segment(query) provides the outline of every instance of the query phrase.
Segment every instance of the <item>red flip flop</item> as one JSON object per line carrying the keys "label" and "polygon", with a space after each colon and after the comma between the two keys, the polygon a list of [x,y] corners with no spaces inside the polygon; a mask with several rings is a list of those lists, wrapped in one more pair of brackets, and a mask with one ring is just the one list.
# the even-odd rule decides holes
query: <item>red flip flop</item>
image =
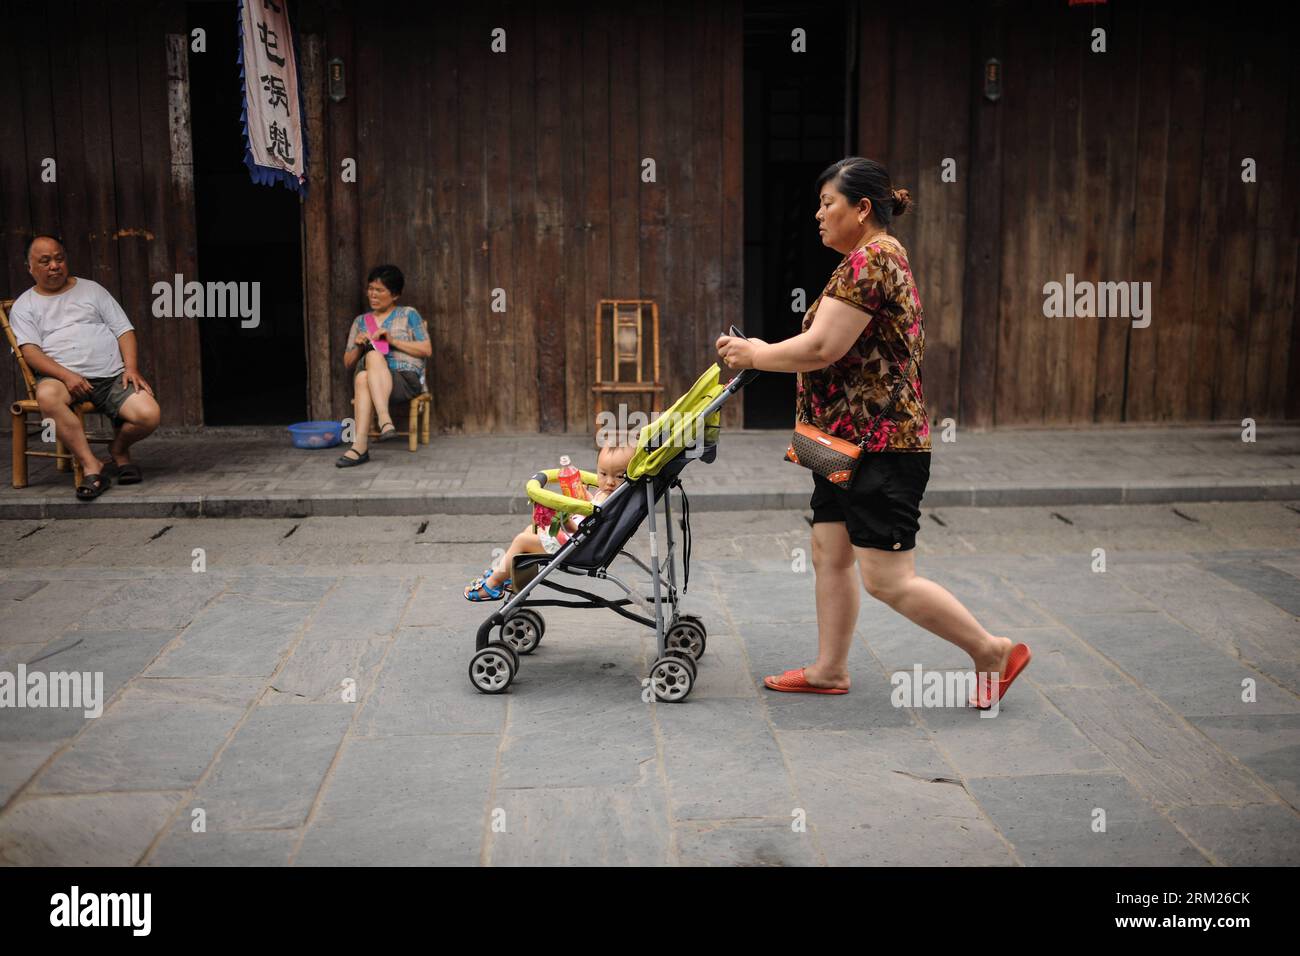
{"label": "red flip flop", "polygon": [[977,694],[981,699],[971,697],[969,705],[978,709],[990,709],[994,703],[999,702],[1011,685],[1032,659],[1032,655],[1027,645],[1022,642],[1014,645],[1009,654],[1006,674],[999,678],[994,697],[986,703],[981,703],[982,699],[987,693],[987,681],[977,674]]}
{"label": "red flip flop", "polygon": [[840,695],[848,693],[848,689],[815,687],[807,682],[804,668],[785,671],[780,677],[768,676],[764,678],[764,685],[770,689],[783,692],[808,693],[835,695]]}

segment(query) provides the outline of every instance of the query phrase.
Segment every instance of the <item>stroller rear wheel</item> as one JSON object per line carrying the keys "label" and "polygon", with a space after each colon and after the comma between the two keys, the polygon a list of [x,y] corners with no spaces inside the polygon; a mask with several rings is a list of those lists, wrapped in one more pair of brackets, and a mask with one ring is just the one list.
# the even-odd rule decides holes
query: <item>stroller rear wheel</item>
{"label": "stroller rear wheel", "polygon": [[649,678],[655,698],[661,702],[672,703],[681,702],[690,692],[696,679],[696,671],[693,661],[679,652],[669,652],[666,656],[656,661],[652,667]]}
{"label": "stroller rear wheel", "polygon": [[518,670],[518,659],[514,651],[509,645],[499,641],[492,641],[472,657],[469,667],[469,675],[471,682],[476,689],[485,694],[498,694],[504,692],[509,686]]}
{"label": "stroller rear wheel", "polygon": [[706,648],[706,633],[703,625],[696,619],[682,617],[668,631],[665,637],[666,648],[686,650],[696,661],[702,656]]}
{"label": "stroller rear wheel", "polygon": [[527,655],[533,652],[539,644],[545,631],[545,621],[539,613],[526,607],[515,611],[502,626],[501,640],[508,644],[519,654]]}

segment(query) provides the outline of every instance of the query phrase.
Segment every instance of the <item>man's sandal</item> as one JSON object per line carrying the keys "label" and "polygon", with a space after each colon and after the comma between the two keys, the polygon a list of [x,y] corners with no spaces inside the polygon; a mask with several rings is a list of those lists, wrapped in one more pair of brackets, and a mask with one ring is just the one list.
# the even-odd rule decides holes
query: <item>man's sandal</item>
{"label": "man's sandal", "polygon": [[81,483],[77,485],[75,492],[77,500],[86,501],[95,499],[110,487],[111,482],[104,472],[91,475],[84,475]]}
{"label": "man's sandal", "polygon": [[494,589],[487,582],[487,577],[480,577],[470,584],[466,589],[464,593],[465,598],[472,602],[488,602],[501,600],[505,595],[507,581],[499,587]]}
{"label": "man's sandal", "polygon": [[113,461],[103,470],[120,485],[130,485],[140,483],[142,479],[142,470],[136,463],[130,463],[119,465]]}

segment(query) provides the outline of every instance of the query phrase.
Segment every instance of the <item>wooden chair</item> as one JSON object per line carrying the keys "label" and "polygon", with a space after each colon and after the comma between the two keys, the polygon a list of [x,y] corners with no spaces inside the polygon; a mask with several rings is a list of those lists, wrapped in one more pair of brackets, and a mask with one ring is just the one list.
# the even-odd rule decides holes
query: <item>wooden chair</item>
{"label": "wooden chair", "polygon": [[[430,443],[432,400],[431,392],[426,391],[412,398],[408,404],[408,427],[406,431],[399,430],[397,434],[408,438],[408,451],[417,452],[419,442],[426,445]],[[379,437],[377,417],[372,410],[372,415],[368,433],[372,439]],[[390,403],[390,412],[395,425],[398,416],[394,409],[403,403]]]}
{"label": "wooden chair", "polygon": [[[58,472],[66,472],[71,465],[75,484],[79,486],[83,479],[83,468],[75,456],[66,451],[61,439],[56,434],[55,451],[29,450],[28,445],[30,437],[39,434],[42,427],[40,409],[35,396],[36,383],[35,376],[23,357],[9,322],[9,311],[13,304],[13,299],[0,300],[0,326],[15,357],[26,388],[28,399],[16,400],[11,406],[12,450],[12,486],[17,490],[28,486],[27,457],[54,458]],[[85,429],[85,414],[95,411],[91,402],[82,402],[71,407]],[[114,438],[87,435],[91,443],[110,444]],[[28,432],[28,415],[37,415],[36,432]]]}
{"label": "wooden chair", "polygon": [[[598,419],[604,410],[606,397],[629,394],[649,396],[652,416],[661,412],[663,386],[660,380],[659,355],[659,313],[655,300],[627,300],[603,299],[597,302],[595,320],[595,383],[592,387]],[[646,347],[646,316],[650,319],[650,348]],[[604,352],[609,347],[609,368],[604,365]]]}

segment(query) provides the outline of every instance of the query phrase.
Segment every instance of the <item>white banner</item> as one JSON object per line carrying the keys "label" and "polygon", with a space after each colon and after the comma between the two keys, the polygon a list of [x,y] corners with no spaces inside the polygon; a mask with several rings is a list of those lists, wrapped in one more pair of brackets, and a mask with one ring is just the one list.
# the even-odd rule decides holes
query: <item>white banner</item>
{"label": "white banner", "polygon": [[241,63],[244,87],[244,121],[247,149],[246,161],[255,182],[268,185],[280,181],[297,190],[305,180],[305,143],[302,125],[297,68],[286,0],[241,0]]}

